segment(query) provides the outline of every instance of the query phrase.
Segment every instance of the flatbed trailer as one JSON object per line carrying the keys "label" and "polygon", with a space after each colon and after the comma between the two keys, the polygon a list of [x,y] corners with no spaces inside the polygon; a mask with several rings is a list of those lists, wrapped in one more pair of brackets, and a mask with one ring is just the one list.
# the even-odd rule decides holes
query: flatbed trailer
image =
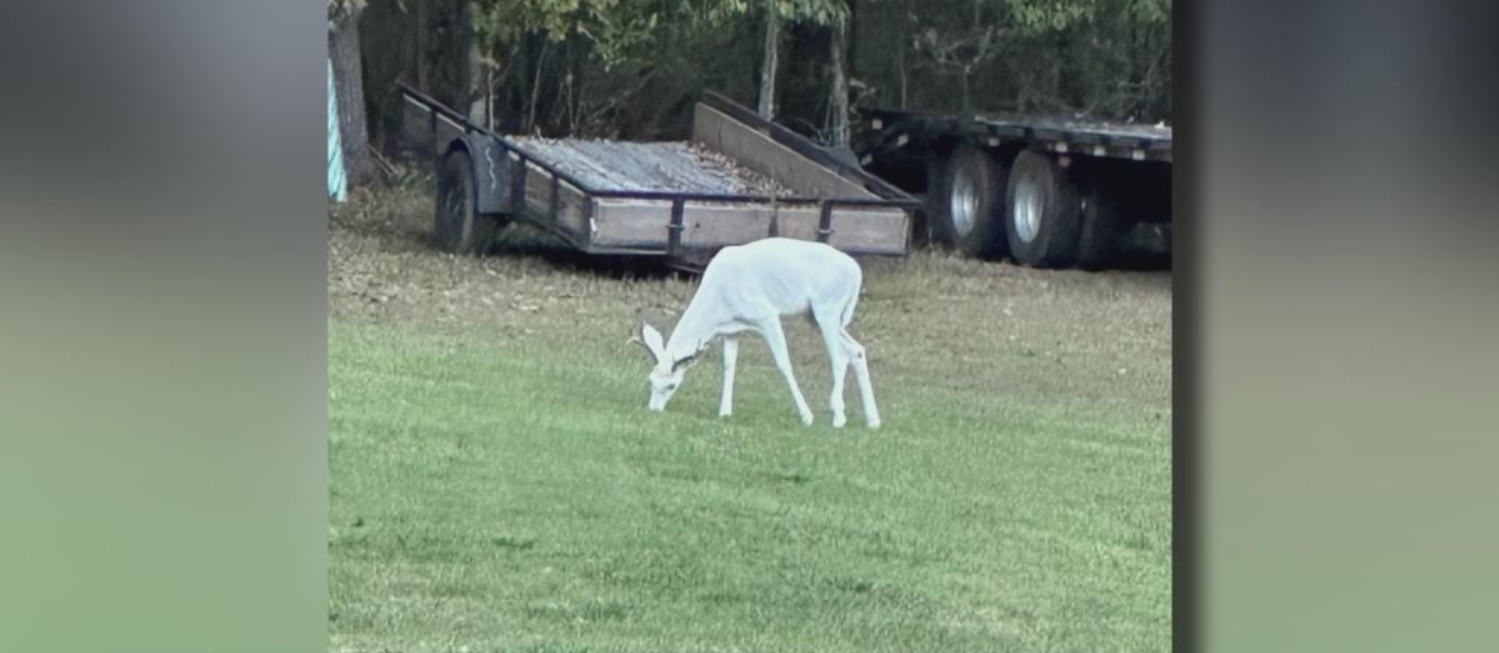
{"label": "flatbed trailer", "polygon": [[921,230],[927,240],[981,258],[1009,257],[1026,266],[1102,268],[1129,259],[1165,256],[1170,250],[1172,136],[1171,127],[1021,115],[952,116],[878,109],[862,110],[853,127],[852,148],[864,167],[925,200]]}
{"label": "flatbed trailer", "polygon": [[[682,267],[699,267],[720,248],[772,236],[820,241],[853,255],[903,256],[909,252],[912,223],[921,202],[895,186],[837,158],[805,138],[715,93],[706,93],[696,104],[689,143],[653,143],[567,139],[532,139],[502,135],[475,124],[457,112],[404,83],[399,86],[409,110],[405,123],[421,142],[430,144],[438,181],[435,234],[439,246],[453,252],[480,253],[491,247],[498,229],[521,220],[553,234],[572,247],[587,254],[661,256]],[[775,188],[736,189],[735,175],[760,176]],[[700,165],[706,155],[727,165],[728,173]]]}

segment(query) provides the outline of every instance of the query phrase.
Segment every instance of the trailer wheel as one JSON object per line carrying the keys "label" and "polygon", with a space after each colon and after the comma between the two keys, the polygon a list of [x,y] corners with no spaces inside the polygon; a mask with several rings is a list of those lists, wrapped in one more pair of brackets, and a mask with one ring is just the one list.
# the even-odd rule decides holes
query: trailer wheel
{"label": "trailer wheel", "polygon": [[1076,261],[1080,228],[1079,194],[1074,185],[1068,181],[1054,158],[1032,151],[1022,151],[1014,160],[1007,183],[1005,228],[1011,252],[1018,262],[1027,266],[1044,268],[1067,267]]}
{"label": "trailer wheel", "polygon": [[494,218],[476,213],[476,187],[471,159],[466,150],[456,149],[445,156],[439,174],[436,201],[436,219],[434,234],[439,246],[446,251],[463,254],[483,254],[493,241],[498,223]]}
{"label": "trailer wheel", "polygon": [[1080,269],[1099,270],[1115,263],[1119,255],[1120,243],[1123,232],[1121,215],[1110,194],[1095,186],[1081,198],[1079,205],[1081,226],[1078,238],[1076,261]]}
{"label": "trailer wheel", "polygon": [[939,183],[931,203],[935,234],[943,245],[956,249],[969,256],[1001,256],[1004,252],[1004,241],[999,235],[1001,179],[1002,167],[985,151],[966,144],[959,144],[952,152],[943,165],[937,166]]}

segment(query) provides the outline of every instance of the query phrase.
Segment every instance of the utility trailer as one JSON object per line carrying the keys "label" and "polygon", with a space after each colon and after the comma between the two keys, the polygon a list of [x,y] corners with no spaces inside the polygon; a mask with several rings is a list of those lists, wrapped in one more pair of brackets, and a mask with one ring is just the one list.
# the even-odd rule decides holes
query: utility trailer
{"label": "utility trailer", "polygon": [[[405,123],[425,147],[428,142],[438,175],[435,234],[439,246],[452,252],[481,253],[492,245],[498,230],[521,220],[547,231],[586,254],[657,256],[678,267],[698,270],[721,247],[777,236],[825,242],[851,255],[904,256],[909,250],[913,217],[921,203],[897,187],[842,160],[804,138],[711,91],[695,104],[691,138],[687,143],[602,141],[527,138],[494,133],[410,86],[399,85],[409,111]],[[757,177],[760,188],[742,178]]]}
{"label": "utility trailer", "polygon": [[1124,262],[1164,258],[1170,247],[1172,139],[1170,127],[1073,120],[1054,117],[999,115],[957,117],[866,108],[853,126],[853,149],[864,167],[912,193],[924,194],[925,239],[976,257],[997,258],[1008,256],[1026,266],[1100,268]]}

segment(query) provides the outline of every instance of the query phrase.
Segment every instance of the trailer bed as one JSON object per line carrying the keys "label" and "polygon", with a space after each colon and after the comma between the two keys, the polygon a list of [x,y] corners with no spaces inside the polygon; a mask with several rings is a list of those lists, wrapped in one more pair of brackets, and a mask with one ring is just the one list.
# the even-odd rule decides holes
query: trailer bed
{"label": "trailer bed", "polygon": [[790,189],[770,178],[693,142],[635,142],[571,139],[517,138],[512,139],[543,157],[557,168],[600,190],[617,191],[658,191],[700,194],[793,196]]}
{"label": "trailer bed", "polygon": [[434,161],[439,167],[458,151],[473,161],[474,213],[527,221],[554,233],[585,253],[647,254],[700,260],[720,248],[773,236],[822,241],[851,254],[904,256],[909,250],[912,215],[920,203],[900,189],[839,160],[797,134],[711,92],[695,106],[691,139],[686,142],[633,142],[503,136],[481,128],[432,99],[403,84],[404,98],[428,117],[407,122],[429,125]]}

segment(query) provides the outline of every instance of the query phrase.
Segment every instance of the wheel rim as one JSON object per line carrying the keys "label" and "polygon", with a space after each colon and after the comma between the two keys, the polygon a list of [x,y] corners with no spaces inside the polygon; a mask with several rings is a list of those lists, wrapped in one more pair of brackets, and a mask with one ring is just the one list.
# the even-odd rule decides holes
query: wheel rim
{"label": "wheel rim", "polygon": [[1039,188],[1039,184],[1033,175],[1026,175],[1019,180],[1012,209],[1012,218],[1017,234],[1023,242],[1028,243],[1034,241],[1039,231],[1044,209],[1044,200]]}
{"label": "wheel rim", "polygon": [[955,176],[951,193],[950,212],[952,225],[958,237],[965,237],[971,233],[977,221],[980,202],[978,185],[971,171],[964,168]]}

